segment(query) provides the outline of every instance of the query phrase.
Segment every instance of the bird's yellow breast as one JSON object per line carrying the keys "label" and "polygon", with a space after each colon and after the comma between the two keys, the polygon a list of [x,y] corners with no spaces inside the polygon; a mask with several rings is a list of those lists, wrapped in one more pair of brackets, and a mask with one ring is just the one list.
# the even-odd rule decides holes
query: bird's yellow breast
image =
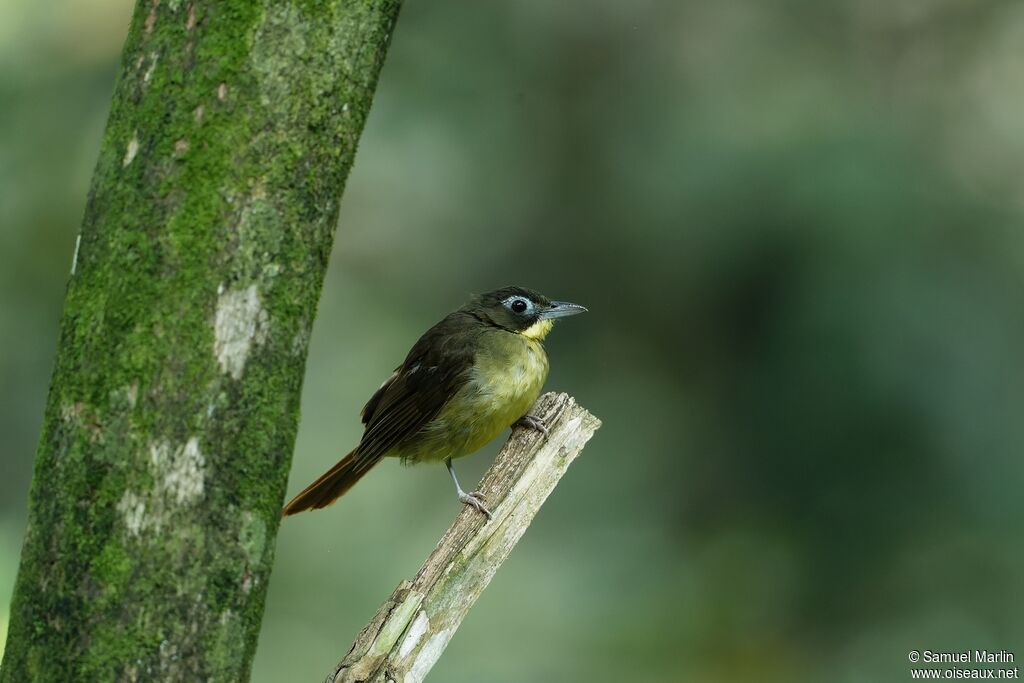
{"label": "bird's yellow breast", "polygon": [[539,395],[547,376],[549,367],[546,354],[540,342],[525,335],[496,330],[486,334],[480,342],[473,365],[468,371],[467,380],[447,402],[436,417],[398,455],[409,461],[433,461],[459,457],[470,454],[492,440],[528,411]]}

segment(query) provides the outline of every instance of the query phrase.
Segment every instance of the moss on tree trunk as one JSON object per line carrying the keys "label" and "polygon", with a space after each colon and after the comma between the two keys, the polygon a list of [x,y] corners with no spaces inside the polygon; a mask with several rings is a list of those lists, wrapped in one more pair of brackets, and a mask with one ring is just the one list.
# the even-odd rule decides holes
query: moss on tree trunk
{"label": "moss on tree trunk", "polygon": [[398,12],[400,0],[341,0],[276,2],[271,0],[138,0],[69,280],[58,350],[31,490],[29,521],[14,598],[0,681],[235,681],[247,679],[259,629],[297,423],[307,346],[331,246],[342,191]]}

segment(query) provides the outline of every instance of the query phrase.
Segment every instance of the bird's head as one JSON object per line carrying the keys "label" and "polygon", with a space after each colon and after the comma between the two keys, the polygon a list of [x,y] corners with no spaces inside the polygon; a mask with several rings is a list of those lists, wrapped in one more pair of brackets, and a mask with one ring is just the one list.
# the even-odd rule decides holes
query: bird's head
{"label": "bird's head", "polygon": [[585,307],[564,301],[553,301],[538,292],[523,287],[511,286],[480,295],[468,306],[478,317],[488,323],[506,330],[523,335],[534,340],[542,340],[552,328],[555,319],[578,314],[588,311]]}

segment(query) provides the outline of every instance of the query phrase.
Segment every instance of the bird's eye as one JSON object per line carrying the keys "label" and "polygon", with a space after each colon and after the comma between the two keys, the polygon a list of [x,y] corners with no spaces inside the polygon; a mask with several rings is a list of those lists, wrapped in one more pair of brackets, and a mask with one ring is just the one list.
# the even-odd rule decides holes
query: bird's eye
{"label": "bird's eye", "polygon": [[523,299],[515,299],[511,304],[511,310],[516,313],[522,313],[526,311],[528,307],[528,303]]}

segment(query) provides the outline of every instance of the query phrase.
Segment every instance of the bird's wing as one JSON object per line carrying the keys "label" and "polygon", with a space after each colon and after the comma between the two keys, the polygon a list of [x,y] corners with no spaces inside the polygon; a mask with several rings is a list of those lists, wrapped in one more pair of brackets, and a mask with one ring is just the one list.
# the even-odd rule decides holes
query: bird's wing
{"label": "bird's wing", "polygon": [[368,401],[362,412],[365,429],[362,439],[354,454],[356,470],[369,468],[394,447],[415,434],[435,417],[445,403],[465,381],[473,360],[471,322],[459,317],[467,315],[457,311],[426,332],[414,346],[405,361]]}
{"label": "bird's wing", "polygon": [[382,383],[378,389],[367,402],[359,415],[364,426],[369,424],[382,398],[401,371],[403,366],[399,366],[394,371],[390,377]]}

